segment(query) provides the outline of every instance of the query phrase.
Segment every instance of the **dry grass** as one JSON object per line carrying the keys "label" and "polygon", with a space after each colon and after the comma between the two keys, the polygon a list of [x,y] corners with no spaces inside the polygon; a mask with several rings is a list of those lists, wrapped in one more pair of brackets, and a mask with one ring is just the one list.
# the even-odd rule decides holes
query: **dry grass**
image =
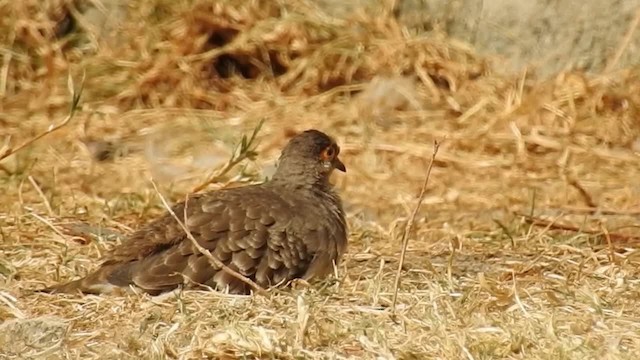
{"label": "dry grass", "polygon": [[[476,57],[469,47],[435,34],[418,36],[405,31],[387,15],[352,14],[348,21],[326,17],[306,1],[290,1],[285,11],[268,1],[132,1],[118,33],[99,36],[87,29],[58,38],[70,2],[0,1],[0,39],[0,139],[12,148],[43,132],[68,114],[71,98],[66,85],[69,72],[77,82],[86,73],[83,98],[75,118],[63,128],[0,162],[0,358],[194,359],[199,358],[306,358],[577,359],[636,358],[640,352],[640,262],[638,220],[640,209],[640,68],[605,74],[564,73],[542,83],[526,72],[514,77],[492,73],[501,66]],[[318,127],[337,137],[349,172],[334,179],[346,203],[350,228],[350,250],[335,279],[308,287],[271,291],[268,296],[236,297],[209,292],[185,291],[160,296],[94,297],[33,294],[28,291],[84,274],[125,234],[164,210],[149,179],[153,175],[167,199],[178,200],[224,165],[242,134],[248,134],[263,119],[256,161],[245,160],[208,189],[261,179],[272,171],[273,161],[292,130]],[[445,138],[410,239],[394,318],[390,311],[394,279],[401,248],[400,236],[417,198],[434,141]]]}

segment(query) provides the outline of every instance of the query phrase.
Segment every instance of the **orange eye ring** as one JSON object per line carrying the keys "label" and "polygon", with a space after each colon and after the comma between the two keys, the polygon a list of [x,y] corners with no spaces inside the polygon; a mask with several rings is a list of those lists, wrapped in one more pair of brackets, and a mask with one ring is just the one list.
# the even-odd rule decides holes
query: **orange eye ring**
{"label": "orange eye ring", "polygon": [[323,150],[321,154],[321,159],[325,161],[333,160],[336,154],[335,148],[333,146],[329,146]]}

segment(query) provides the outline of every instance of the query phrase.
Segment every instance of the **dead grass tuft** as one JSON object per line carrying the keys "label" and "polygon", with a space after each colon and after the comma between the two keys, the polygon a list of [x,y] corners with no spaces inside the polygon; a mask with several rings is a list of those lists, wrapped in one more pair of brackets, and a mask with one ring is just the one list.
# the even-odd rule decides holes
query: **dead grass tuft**
{"label": "dead grass tuft", "polygon": [[[517,76],[501,75],[499,62],[478,57],[469,46],[435,33],[413,35],[388,15],[355,13],[340,19],[325,14],[310,1],[186,1],[102,2],[25,0],[0,2],[0,53],[0,154],[48,131],[67,115],[72,102],[66,79],[87,77],[77,115],[67,125],[0,161],[0,326],[43,331],[1,332],[1,355],[59,358],[225,358],[248,357],[293,358],[522,358],[530,359],[635,358],[640,351],[638,222],[640,129],[640,68],[604,74],[562,73],[544,82],[525,70]],[[334,180],[345,201],[350,229],[350,250],[335,279],[256,297],[239,297],[200,291],[182,291],[161,296],[83,297],[28,293],[33,289],[86,274],[118,240],[165,209],[149,180],[152,174],[167,201],[177,201],[215,174],[220,174],[207,189],[239,185],[269,176],[281,146],[293,132],[317,126],[338,138],[349,173]],[[408,221],[430,157],[433,140],[448,139],[440,150],[408,244],[394,318],[390,316],[401,245],[397,240]],[[258,154],[221,173],[243,134],[249,135],[261,120],[265,123],[256,137]],[[56,325],[45,330],[43,319],[54,319]]]}

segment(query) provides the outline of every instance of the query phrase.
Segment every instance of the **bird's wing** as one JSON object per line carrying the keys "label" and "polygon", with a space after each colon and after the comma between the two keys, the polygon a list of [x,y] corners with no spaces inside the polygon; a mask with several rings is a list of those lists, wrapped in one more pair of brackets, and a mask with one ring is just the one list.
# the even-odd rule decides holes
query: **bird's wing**
{"label": "bird's wing", "polygon": [[[260,187],[251,187],[217,192],[187,200],[185,224],[200,246],[210,251],[215,258],[232,270],[254,281],[264,288],[304,275],[314,258],[314,252],[308,247],[319,248],[321,242],[327,241],[327,230],[322,230],[312,221],[301,221],[305,218],[313,219],[313,209],[307,209],[306,214],[301,214],[278,194]],[[108,277],[110,283],[121,286],[132,283],[150,292],[165,291],[176,287],[185,280],[214,287],[229,287],[232,292],[246,293],[249,289],[247,285],[232,274],[211,261],[199,251],[173,217],[169,213],[139,231],[115,249],[105,265],[116,265]],[[174,212],[182,219],[184,215],[185,203],[174,206]]]}
{"label": "bird's wing", "polygon": [[[178,218],[197,239],[202,231],[204,236],[213,236],[213,233],[224,233],[229,231],[232,214],[238,219],[243,211],[251,210],[245,208],[242,194],[235,189],[228,189],[202,194],[190,195],[188,199],[173,206],[172,210]],[[184,230],[172,215],[168,212],[139,229],[127,238],[118,246],[111,251],[104,259],[105,264],[130,262],[143,259],[178,245],[188,239],[187,235]]]}
{"label": "bird's wing", "polygon": [[99,269],[82,279],[49,288],[44,291],[99,293],[112,292],[119,287],[137,286],[147,292],[155,294],[170,290],[186,282],[206,285],[216,288],[228,288],[233,293],[246,293],[251,289],[247,284],[220,266],[220,263],[265,288],[300,277],[307,279],[326,275],[331,269],[332,262],[337,261],[340,251],[337,243],[344,242],[344,229],[325,219],[326,212],[314,204],[296,201],[286,194],[261,187],[244,187],[195,196],[175,206],[173,210],[179,218],[183,219],[186,206],[187,218],[183,221],[200,246],[209,251],[218,261],[213,262],[196,247],[173,217],[167,214],[142,228],[116,248]]}

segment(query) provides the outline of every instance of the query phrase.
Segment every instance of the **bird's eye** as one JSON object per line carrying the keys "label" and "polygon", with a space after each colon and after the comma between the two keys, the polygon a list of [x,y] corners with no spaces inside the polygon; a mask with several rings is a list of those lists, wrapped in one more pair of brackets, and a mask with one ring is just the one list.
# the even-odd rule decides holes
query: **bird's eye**
{"label": "bird's eye", "polygon": [[333,146],[328,146],[330,147],[325,148],[322,153],[321,156],[322,160],[332,160],[335,155],[335,150]]}

